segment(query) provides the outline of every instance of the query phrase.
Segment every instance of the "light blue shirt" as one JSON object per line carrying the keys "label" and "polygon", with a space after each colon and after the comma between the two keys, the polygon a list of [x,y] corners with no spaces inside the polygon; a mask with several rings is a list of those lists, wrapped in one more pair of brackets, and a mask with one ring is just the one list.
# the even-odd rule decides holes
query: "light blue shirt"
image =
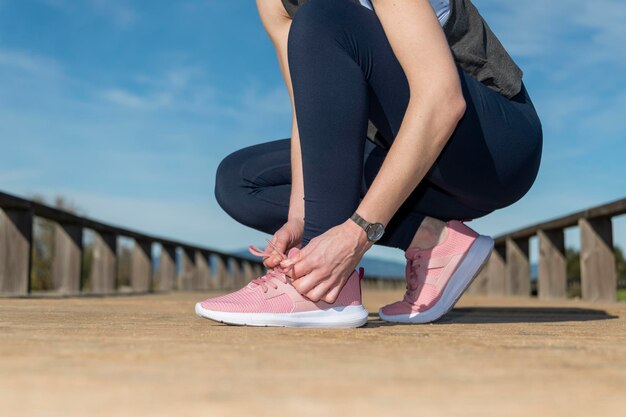
{"label": "light blue shirt", "polygon": [[[446,22],[450,13],[450,0],[429,0],[430,3],[437,16],[438,19],[442,27]],[[358,0],[363,6],[369,8],[367,9],[374,10],[370,0]]]}

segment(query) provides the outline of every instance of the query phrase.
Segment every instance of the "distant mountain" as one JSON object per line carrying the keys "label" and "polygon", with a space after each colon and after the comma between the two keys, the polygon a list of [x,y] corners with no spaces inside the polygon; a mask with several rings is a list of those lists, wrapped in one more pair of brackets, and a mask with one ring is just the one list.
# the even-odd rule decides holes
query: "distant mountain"
{"label": "distant mountain", "polygon": [[[357,270],[359,266],[364,268],[365,276],[374,276],[389,279],[395,279],[404,280],[405,270],[405,263],[397,262],[370,256],[366,254],[359,263]],[[262,260],[261,258],[253,255],[246,248],[238,251],[232,252],[232,254],[256,261]]]}

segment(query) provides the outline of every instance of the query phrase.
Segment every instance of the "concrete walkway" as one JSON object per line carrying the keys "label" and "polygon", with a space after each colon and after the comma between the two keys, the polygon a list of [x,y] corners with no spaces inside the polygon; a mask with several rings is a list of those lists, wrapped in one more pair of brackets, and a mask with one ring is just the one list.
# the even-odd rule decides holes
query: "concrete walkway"
{"label": "concrete walkway", "polygon": [[388,325],[378,320],[377,307],[400,296],[401,291],[366,291],[366,305],[372,314],[367,328],[347,330],[310,330],[224,326],[193,315],[194,302],[207,297],[207,293],[176,293],[160,295],[102,298],[46,299],[0,299],[0,414],[4,416],[179,416],[371,416],[401,415],[421,416],[524,416],[624,416],[626,411],[626,304],[590,305],[574,301],[549,303],[535,300],[463,298],[455,310],[439,323],[427,325]]}

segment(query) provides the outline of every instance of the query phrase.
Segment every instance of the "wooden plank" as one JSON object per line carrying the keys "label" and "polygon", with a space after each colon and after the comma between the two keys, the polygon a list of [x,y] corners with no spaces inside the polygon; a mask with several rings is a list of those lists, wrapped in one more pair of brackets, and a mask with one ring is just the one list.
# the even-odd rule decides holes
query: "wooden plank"
{"label": "wooden plank", "polygon": [[499,236],[494,239],[496,243],[504,243],[506,238],[510,237],[514,239],[528,238],[538,233],[538,230],[547,230],[564,229],[564,228],[577,225],[579,218],[608,218],[624,214],[626,214],[626,197],[598,206],[593,207],[536,224],[511,232]]}
{"label": "wooden plank", "polygon": [[176,249],[174,246],[162,245],[161,254],[160,254],[157,289],[160,291],[169,291],[174,289],[176,280]]}
{"label": "wooden plank", "polygon": [[131,286],[134,292],[147,292],[152,290],[152,242],[145,240],[138,240],[136,238],[132,252],[131,267]]}
{"label": "wooden plank", "polygon": [[582,298],[587,301],[598,302],[603,301],[616,302],[617,277],[612,235],[612,223],[610,218],[586,219],[582,217],[579,221],[581,243],[580,260]]}
{"label": "wooden plank", "polygon": [[117,236],[113,234],[95,232],[93,246],[93,258],[90,275],[91,287],[91,292],[101,294],[112,293],[116,291],[117,263]]}
{"label": "wooden plank", "polygon": [[515,239],[507,238],[505,242],[506,250],[505,292],[507,295],[520,296],[530,296],[531,290],[530,262],[529,261],[529,245],[528,238]]}
{"label": "wooden plank", "polygon": [[224,257],[220,255],[214,254],[215,260],[215,267],[216,265],[215,275],[216,289],[224,289],[228,288],[228,280],[229,276],[227,262]]}
{"label": "wooden plank", "polygon": [[201,247],[188,244],[183,242],[150,235],[133,230],[104,223],[85,217],[80,216],[72,213],[5,193],[0,192],[0,208],[17,211],[30,211],[32,215],[37,216],[66,225],[70,225],[81,226],[85,229],[90,229],[103,235],[110,235],[123,236],[138,240],[145,240],[159,243],[165,246],[181,247],[189,251],[200,250],[206,253],[212,253],[227,257],[232,257],[241,260],[247,259],[237,255],[232,255],[213,248]]}
{"label": "wooden plank", "polygon": [[566,297],[566,286],[567,282],[566,273],[566,263],[564,239],[564,232],[562,228],[557,230],[539,230],[538,234],[539,242],[538,288],[538,294],[539,298],[550,299],[557,298],[561,299]]}
{"label": "wooden plank", "polygon": [[70,295],[80,293],[83,245],[83,230],[81,226],[62,224],[56,223],[54,231],[54,250],[52,264],[52,273],[55,290],[60,293]]}
{"label": "wooden plank", "polygon": [[230,262],[230,271],[232,286],[233,288],[238,289],[244,286],[244,278],[242,268],[239,260],[231,256],[229,260]]}
{"label": "wooden plank", "polygon": [[241,262],[241,263],[243,278],[243,285],[241,286],[245,285],[257,277],[255,274],[255,270],[254,270],[251,262],[246,260],[245,260]]}
{"label": "wooden plank", "polygon": [[28,294],[30,289],[31,251],[33,222],[33,211],[23,210],[5,209],[7,210],[0,210],[0,293],[12,295],[21,295]]}
{"label": "wooden plank", "polygon": [[499,296],[506,294],[505,280],[506,266],[506,253],[504,245],[496,244],[490,255],[486,268],[487,268],[486,274],[488,275],[487,291],[488,295]]}
{"label": "wooden plank", "polygon": [[188,249],[183,248],[181,252],[181,265],[179,273],[178,282],[178,289],[183,290],[194,290],[197,288],[195,259],[194,252]]}
{"label": "wooden plank", "polygon": [[211,289],[211,272],[207,256],[202,251],[196,250],[195,252],[196,278],[195,276],[196,284],[196,289],[201,290],[207,290]]}
{"label": "wooden plank", "polygon": [[261,277],[261,276],[265,275],[266,271],[264,265],[256,263],[253,266],[254,273],[254,277]]}

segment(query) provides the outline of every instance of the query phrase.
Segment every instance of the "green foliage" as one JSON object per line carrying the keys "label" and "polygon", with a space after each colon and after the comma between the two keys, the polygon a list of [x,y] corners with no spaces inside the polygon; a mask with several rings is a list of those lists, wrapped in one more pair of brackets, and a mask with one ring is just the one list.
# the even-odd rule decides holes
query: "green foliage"
{"label": "green foliage", "polygon": [[567,291],[567,297],[581,297],[581,287],[580,256],[579,252],[571,248],[566,248],[566,261]]}
{"label": "green foliage", "polygon": [[54,285],[52,273],[52,266],[54,246],[55,223],[38,217],[35,217],[33,224],[32,266],[31,269],[31,290],[36,291],[54,290]]}

